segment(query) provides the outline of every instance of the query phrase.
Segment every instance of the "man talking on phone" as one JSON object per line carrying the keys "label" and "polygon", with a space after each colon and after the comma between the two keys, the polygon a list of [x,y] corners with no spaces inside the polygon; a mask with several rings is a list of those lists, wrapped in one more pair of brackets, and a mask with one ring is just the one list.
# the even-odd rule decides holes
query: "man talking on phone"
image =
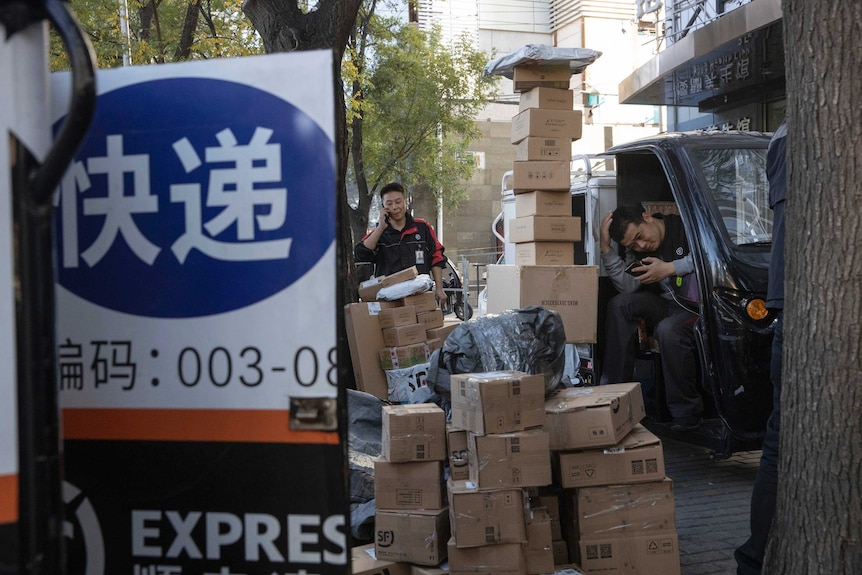
{"label": "man talking on phone", "polygon": [[[668,408],[673,419],[671,428],[678,431],[695,431],[701,424],[703,403],[697,387],[696,351],[693,328],[697,318],[696,312],[684,304],[698,298],[694,265],[681,218],[677,215],[647,214],[638,206],[621,206],[603,217],[600,230],[600,247],[602,262],[609,278],[620,293],[611,299],[608,306],[605,334],[605,346],[601,384],[632,381],[637,329],[642,318],[659,343],[662,356],[662,367]],[[612,239],[625,249],[625,259],[614,253],[611,248]]]}
{"label": "man talking on phone", "polygon": [[440,307],[445,307],[446,296],[442,280],[442,273],[446,263],[443,245],[439,242],[431,225],[424,220],[414,217],[408,213],[406,193],[403,185],[397,182],[384,185],[380,192],[381,201],[380,220],[375,228],[354,246],[354,254],[356,261],[374,263],[376,276],[392,274],[415,265],[420,274],[429,274],[435,282],[435,296]]}

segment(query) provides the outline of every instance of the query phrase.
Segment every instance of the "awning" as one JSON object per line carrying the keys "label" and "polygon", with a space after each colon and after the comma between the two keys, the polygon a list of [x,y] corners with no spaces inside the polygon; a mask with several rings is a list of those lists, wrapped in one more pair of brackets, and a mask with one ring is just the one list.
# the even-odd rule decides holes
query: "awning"
{"label": "awning", "polygon": [[664,50],[621,82],[619,86],[620,103],[633,104],[693,106],[710,109],[733,100],[739,100],[738,95],[773,92],[779,84],[783,91],[784,70],[783,47],[781,28],[781,0],[754,0],[749,3],[726,13],[714,21],[692,32]]}

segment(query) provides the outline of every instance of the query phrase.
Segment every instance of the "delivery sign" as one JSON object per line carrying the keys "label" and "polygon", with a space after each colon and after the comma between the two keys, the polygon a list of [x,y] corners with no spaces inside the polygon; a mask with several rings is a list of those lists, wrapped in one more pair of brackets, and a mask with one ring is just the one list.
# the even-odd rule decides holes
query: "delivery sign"
{"label": "delivery sign", "polygon": [[[337,419],[335,224],[336,194],[332,62],[329,51],[102,71],[98,77],[99,98],[93,125],[56,194],[57,362],[63,422],[70,573],[285,575],[343,573],[347,564],[347,530],[343,459]],[[68,94],[67,77],[58,77],[54,95]]]}

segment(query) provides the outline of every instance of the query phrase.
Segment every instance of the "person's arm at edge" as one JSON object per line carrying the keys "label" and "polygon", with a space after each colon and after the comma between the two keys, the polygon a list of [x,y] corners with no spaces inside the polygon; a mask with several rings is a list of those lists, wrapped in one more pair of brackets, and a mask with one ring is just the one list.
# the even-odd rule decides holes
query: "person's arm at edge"
{"label": "person's arm at edge", "polygon": [[426,242],[428,250],[431,254],[431,264],[430,271],[435,283],[435,291],[438,304],[441,309],[445,306],[446,300],[446,296],[442,281],[443,269],[446,265],[446,260],[444,254],[445,248],[438,240],[432,226],[427,224],[429,233]]}

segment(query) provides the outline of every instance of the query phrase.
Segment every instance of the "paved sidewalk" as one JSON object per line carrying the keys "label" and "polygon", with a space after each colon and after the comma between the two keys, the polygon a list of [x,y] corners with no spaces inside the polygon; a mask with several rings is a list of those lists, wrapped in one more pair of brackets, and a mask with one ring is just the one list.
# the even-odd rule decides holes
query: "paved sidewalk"
{"label": "paved sidewalk", "polygon": [[674,481],[677,526],[681,558],[681,575],[736,575],[736,566],[732,553],[748,537],[750,497],[760,458],[760,451],[742,452],[722,461],[711,460],[709,450],[667,439],[663,441],[667,475]]}

